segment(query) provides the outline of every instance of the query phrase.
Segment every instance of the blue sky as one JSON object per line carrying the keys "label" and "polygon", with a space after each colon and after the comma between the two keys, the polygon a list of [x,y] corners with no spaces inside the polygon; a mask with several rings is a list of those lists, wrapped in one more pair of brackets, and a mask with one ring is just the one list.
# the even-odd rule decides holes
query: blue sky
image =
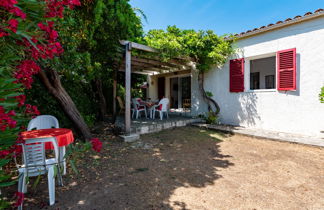
{"label": "blue sky", "polygon": [[213,30],[220,35],[227,33],[237,33],[272,23],[291,17],[295,17],[297,15],[302,15],[309,11],[313,11],[319,8],[324,8],[324,0],[129,0],[132,6],[142,9],[148,18],[148,22],[143,21],[145,31],[152,29],[164,29],[169,25],[175,25],[182,29],[201,29],[205,30],[209,29]]}

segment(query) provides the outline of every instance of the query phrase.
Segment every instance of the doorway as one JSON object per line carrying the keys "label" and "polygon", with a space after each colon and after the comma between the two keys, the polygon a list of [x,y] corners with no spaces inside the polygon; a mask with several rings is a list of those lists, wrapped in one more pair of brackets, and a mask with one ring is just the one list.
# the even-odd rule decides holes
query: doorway
{"label": "doorway", "polygon": [[164,96],[165,98],[165,77],[159,77],[158,80],[158,99],[161,100]]}
{"label": "doorway", "polygon": [[185,77],[176,77],[170,78],[170,108],[176,109],[183,108],[191,108],[191,79],[190,75]]}

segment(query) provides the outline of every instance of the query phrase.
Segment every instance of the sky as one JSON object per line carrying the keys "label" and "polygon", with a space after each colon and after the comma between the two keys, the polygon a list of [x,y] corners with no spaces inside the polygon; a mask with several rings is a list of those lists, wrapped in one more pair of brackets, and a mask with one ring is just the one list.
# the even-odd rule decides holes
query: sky
{"label": "sky", "polygon": [[164,29],[169,25],[175,25],[181,29],[212,30],[219,35],[234,33],[238,33],[289,18],[293,18],[297,15],[303,15],[309,11],[314,11],[319,8],[324,8],[324,0],[130,0],[131,5],[142,10],[147,17],[147,23],[143,19],[144,29],[146,32],[151,29]]}

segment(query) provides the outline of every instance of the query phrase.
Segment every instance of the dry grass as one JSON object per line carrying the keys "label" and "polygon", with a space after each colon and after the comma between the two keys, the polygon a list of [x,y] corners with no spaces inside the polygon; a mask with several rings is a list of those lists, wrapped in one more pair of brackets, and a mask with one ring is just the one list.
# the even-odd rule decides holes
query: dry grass
{"label": "dry grass", "polygon": [[[104,145],[104,151],[99,155],[91,155],[89,160],[83,161],[80,169],[82,178],[65,177],[66,188],[57,188],[57,203],[49,209],[213,209],[324,209],[324,149],[294,144],[257,139],[236,135],[231,136],[191,127],[186,127],[143,136],[141,143],[130,145],[116,141],[108,140]],[[39,209],[43,203],[48,201],[45,193],[42,189],[33,195],[35,199],[26,204],[28,209]],[[42,188],[46,189],[46,182]]]}

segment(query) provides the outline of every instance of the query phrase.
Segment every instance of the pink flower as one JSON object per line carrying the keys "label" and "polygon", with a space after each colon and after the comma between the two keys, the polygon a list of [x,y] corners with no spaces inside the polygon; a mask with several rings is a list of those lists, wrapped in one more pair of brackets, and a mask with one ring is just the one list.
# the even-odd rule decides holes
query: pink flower
{"label": "pink flower", "polygon": [[1,151],[0,152],[0,158],[4,158],[10,154],[11,152],[8,150],[3,150]]}
{"label": "pink flower", "polygon": [[92,148],[94,151],[99,152],[101,151],[102,146],[102,142],[97,138],[92,138],[91,140]]}
{"label": "pink flower", "polygon": [[40,115],[40,112],[36,106],[33,106],[29,104],[24,105],[26,106],[25,114],[30,114],[35,116],[36,115]]}
{"label": "pink flower", "polygon": [[21,17],[22,19],[26,19],[26,14],[23,12],[22,11],[20,8],[16,7],[11,7],[13,8],[9,9],[9,12],[13,14],[18,17]]}
{"label": "pink flower", "polygon": [[3,31],[2,32],[0,28],[0,39],[2,37],[9,36],[9,33]]}
{"label": "pink flower", "polygon": [[20,95],[15,97],[18,103],[18,107],[20,107],[24,105],[26,98],[26,96],[24,95]]}
{"label": "pink flower", "polygon": [[21,192],[17,192],[16,191],[15,196],[17,199],[17,200],[13,205],[14,207],[18,207],[19,206],[23,203],[24,197],[24,193]]}
{"label": "pink flower", "polygon": [[40,67],[32,60],[25,60],[16,68],[18,69],[14,74],[14,75],[17,80],[17,82],[21,83],[26,87],[24,88],[30,89],[33,82],[33,80],[32,76],[40,71]]}
{"label": "pink flower", "polygon": [[18,25],[18,21],[16,19],[12,19],[7,23],[9,23],[8,30],[9,28],[12,32],[16,33]]}

